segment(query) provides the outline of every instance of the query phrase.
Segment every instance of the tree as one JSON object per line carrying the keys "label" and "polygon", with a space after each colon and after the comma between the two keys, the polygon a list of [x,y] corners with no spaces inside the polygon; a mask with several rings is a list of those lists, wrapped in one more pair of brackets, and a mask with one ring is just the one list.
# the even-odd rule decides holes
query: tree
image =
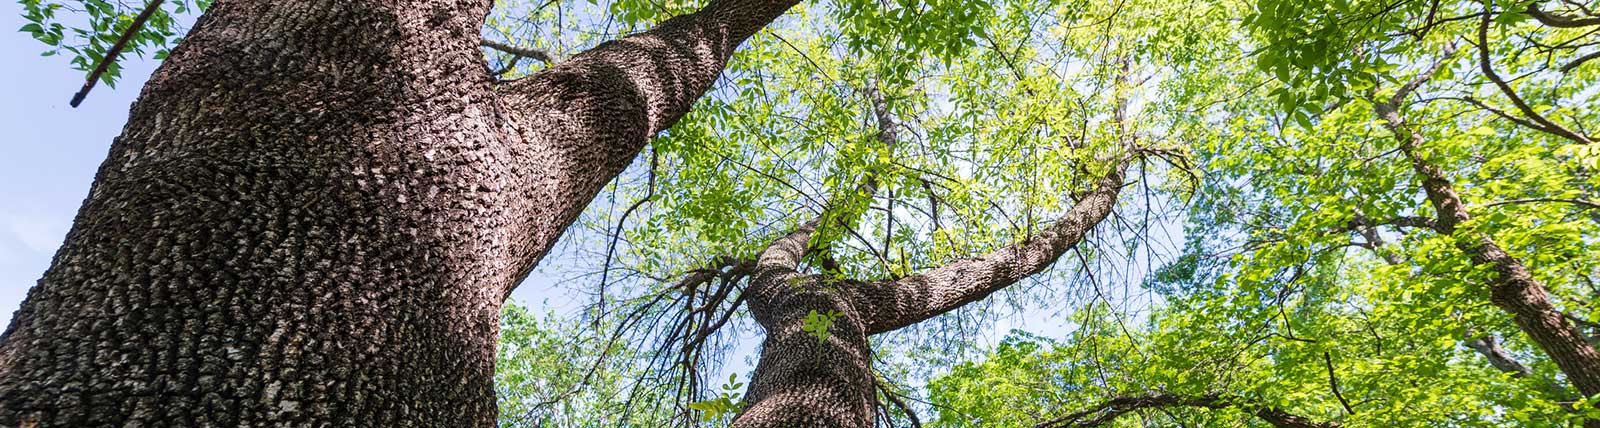
{"label": "tree", "polygon": [[494,418],[492,378],[497,319],[504,296],[533,268],[603,185],[619,173],[655,134],[676,122],[709,87],[738,46],[795,2],[724,0],[662,23],[650,31],[609,42],[525,78],[499,84],[484,70],[479,33],[491,1],[441,1],[305,3],[226,1],[209,8],[149,82],[105,161],[62,249],[0,340],[0,426],[163,425],[491,425]]}
{"label": "tree", "polygon": [[[1582,2],[1263,1],[835,1],[817,4],[549,0],[489,10],[487,5],[217,5],[157,75],[114,149],[67,245],[0,349],[0,425],[141,423],[238,424],[489,424],[491,393],[500,397],[501,426],[552,425],[917,426],[985,426],[1546,426],[1594,424],[1593,367],[1597,160],[1586,125],[1595,117],[1595,13]],[[32,34],[109,84],[116,49],[160,49],[179,33],[169,15],[207,2],[153,2],[139,15],[83,0],[90,23],[81,33],[52,20],[56,2],[24,0]],[[574,318],[539,318],[502,303],[510,289],[555,250],[594,300]],[[1009,308],[1062,325],[1065,338],[1018,332],[989,352],[975,333]],[[762,335],[753,376],[728,362]],[[1182,221],[1184,238],[1157,235]]]}

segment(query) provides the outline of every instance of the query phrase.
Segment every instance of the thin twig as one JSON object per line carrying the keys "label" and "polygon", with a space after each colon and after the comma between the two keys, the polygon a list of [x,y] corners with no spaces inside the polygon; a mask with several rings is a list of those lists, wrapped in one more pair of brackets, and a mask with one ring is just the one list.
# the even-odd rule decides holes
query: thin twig
{"label": "thin twig", "polygon": [[152,0],[120,36],[93,70],[80,90],[74,95],[69,103],[70,106],[76,108],[93,88],[101,77],[117,59],[128,43],[142,28],[145,22],[158,10],[163,0]]}

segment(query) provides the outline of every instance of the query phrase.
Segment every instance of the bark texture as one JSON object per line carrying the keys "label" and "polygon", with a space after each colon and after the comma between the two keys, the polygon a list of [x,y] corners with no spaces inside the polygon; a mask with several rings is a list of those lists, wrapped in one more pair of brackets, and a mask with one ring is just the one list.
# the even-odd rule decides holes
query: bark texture
{"label": "bark texture", "polygon": [[[748,308],[767,335],[745,399],[752,404],[733,421],[732,428],[837,427],[844,428],[867,428],[873,426],[874,396],[874,375],[871,368],[871,355],[862,321],[863,317],[843,290],[853,284],[828,282],[819,276],[798,274],[795,269],[806,252],[806,245],[816,223],[811,221],[796,232],[779,239],[763,253],[746,294]],[[821,314],[838,313],[825,341],[803,330],[804,318],[813,311]]]}
{"label": "bark texture", "polygon": [[[1554,361],[1572,384],[1585,396],[1600,394],[1600,355],[1575,326],[1569,322],[1553,304],[1544,285],[1533,276],[1520,260],[1506,252],[1489,236],[1481,233],[1467,232],[1456,237],[1456,247],[1471,258],[1475,264],[1488,267],[1495,273],[1488,285],[1491,303],[1511,315],[1515,324]],[[1401,151],[1410,161],[1413,169],[1422,180],[1422,187],[1435,212],[1434,230],[1446,236],[1457,234],[1457,226],[1471,218],[1464,203],[1443,171],[1419,155],[1418,147],[1424,136],[1405,121],[1393,102],[1374,102],[1377,115],[1395,136]]]}
{"label": "bark texture", "polygon": [[603,185],[621,171],[653,134],[674,122],[705,92],[738,44],[792,5],[794,1],[718,0],[699,12],[670,20],[652,31],[608,43],[527,79],[496,87],[481,57],[479,30],[491,3],[483,0],[339,1],[286,2],[225,0],[213,5],[147,84],[102,167],[63,247],[0,338],[0,426],[493,426],[495,411],[491,386],[498,311],[505,296],[526,275]]}

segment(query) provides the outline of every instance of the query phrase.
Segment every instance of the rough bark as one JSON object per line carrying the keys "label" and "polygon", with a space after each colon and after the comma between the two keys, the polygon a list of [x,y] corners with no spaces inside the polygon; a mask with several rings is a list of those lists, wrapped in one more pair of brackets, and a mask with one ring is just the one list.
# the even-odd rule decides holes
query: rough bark
{"label": "rough bark", "polygon": [[[1554,361],[1572,384],[1585,396],[1600,394],[1600,354],[1551,302],[1546,289],[1519,260],[1505,251],[1489,235],[1473,232],[1463,232],[1456,240],[1456,247],[1471,258],[1474,264],[1487,267],[1494,272],[1488,285],[1491,303],[1511,315],[1515,324]],[[1443,171],[1423,158],[1418,151],[1418,146],[1425,136],[1408,125],[1393,103],[1374,102],[1376,113],[1385,126],[1395,135],[1401,151],[1410,161],[1414,171],[1421,177],[1423,189],[1435,212],[1434,230],[1446,236],[1457,234],[1457,225],[1471,219],[1464,203]]]}
{"label": "rough bark", "polygon": [[1276,428],[1333,428],[1342,425],[1337,422],[1319,422],[1272,407],[1246,404],[1242,400],[1214,394],[1189,396],[1167,393],[1155,393],[1143,395],[1115,397],[1088,409],[1054,418],[1038,424],[1035,428],[1089,428],[1105,426],[1124,414],[1140,410],[1179,407],[1192,407],[1212,409],[1234,408],[1251,415]]}
{"label": "rough bark", "polygon": [[[806,244],[816,223],[810,222],[798,231],[778,240],[763,253],[746,294],[748,309],[767,335],[745,399],[752,404],[733,421],[732,428],[840,427],[845,428],[866,428],[872,426],[875,405],[870,351],[860,314],[842,289],[852,285],[824,280],[821,276],[800,274],[794,271],[806,251]],[[805,317],[813,311],[822,314],[839,313],[823,342],[802,329]]]}
{"label": "rough bark", "polygon": [[280,2],[238,0],[217,2],[151,78],[105,161],[65,243],[0,340],[0,426],[492,426],[495,412],[491,385],[498,310],[505,296],[534,266],[604,183],[618,174],[654,133],[672,124],[706,90],[739,43],[787,9],[794,1],[722,0],[645,33],[610,42],[539,74],[497,88],[481,57],[479,31],[491,2],[481,0]]}

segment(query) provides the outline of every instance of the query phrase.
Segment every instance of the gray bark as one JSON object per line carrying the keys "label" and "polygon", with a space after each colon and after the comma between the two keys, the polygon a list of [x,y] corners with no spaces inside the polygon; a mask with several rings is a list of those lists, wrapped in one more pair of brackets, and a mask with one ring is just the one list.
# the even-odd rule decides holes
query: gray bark
{"label": "gray bark", "polygon": [[505,296],[530,271],[604,184],[621,171],[654,133],[676,122],[707,89],[739,43],[794,4],[792,0],[718,0],[696,13],[669,20],[650,32],[607,43],[536,75],[497,87],[481,59],[479,29],[492,2],[481,0],[286,2],[223,0],[213,6],[148,82],[102,167],[61,249],[0,339],[0,426],[492,426],[495,413],[491,384],[498,312]]}

